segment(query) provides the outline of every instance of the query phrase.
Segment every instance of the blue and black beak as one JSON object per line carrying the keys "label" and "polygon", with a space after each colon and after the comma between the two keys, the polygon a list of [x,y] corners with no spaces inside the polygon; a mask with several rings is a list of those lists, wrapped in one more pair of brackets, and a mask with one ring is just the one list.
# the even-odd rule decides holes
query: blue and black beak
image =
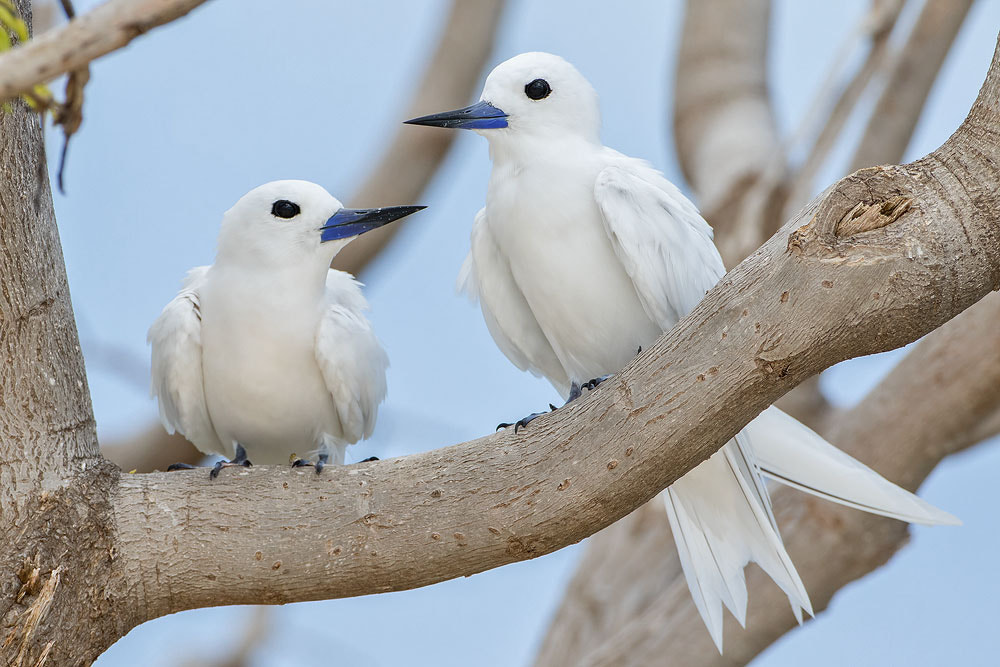
{"label": "blue and black beak", "polygon": [[460,109],[420,117],[405,121],[405,124],[421,125],[455,129],[496,129],[508,127],[507,114],[486,101],[481,101],[470,106]]}
{"label": "blue and black beak", "polygon": [[425,206],[396,206],[371,209],[356,209],[342,208],[330,218],[320,229],[322,242],[354,237],[382,226],[426,208]]}

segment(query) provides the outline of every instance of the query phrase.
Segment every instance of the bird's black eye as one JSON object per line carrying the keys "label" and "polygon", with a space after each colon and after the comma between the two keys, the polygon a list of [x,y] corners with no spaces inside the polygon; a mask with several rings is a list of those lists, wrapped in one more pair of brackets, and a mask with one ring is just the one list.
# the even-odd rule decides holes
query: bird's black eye
{"label": "bird's black eye", "polygon": [[548,96],[551,92],[551,88],[546,80],[540,78],[532,81],[525,86],[525,93],[531,100],[541,100]]}
{"label": "bird's black eye", "polygon": [[294,217],[300,213],[300,207],[296,204],[288,200],[277,200],[272,206],[271,212],[274,216],[286,219],[289,219]]}

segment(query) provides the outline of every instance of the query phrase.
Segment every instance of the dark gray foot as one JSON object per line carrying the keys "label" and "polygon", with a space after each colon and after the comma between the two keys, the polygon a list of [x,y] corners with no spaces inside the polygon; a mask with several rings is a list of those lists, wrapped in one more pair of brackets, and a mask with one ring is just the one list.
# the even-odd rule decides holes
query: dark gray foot
{"label": "dark gray foot", "polygon": [[252,467],[252,464],[247,457],[247,453],[242,445],[237,442],[236,449],[236,455],[231,461],[218,461],[213,467],[210,473],[210,479],[216,479],[223,468],[230,467]]}
{"label": "dark gray foot", "polygon": [[321,473],[323,469],[329,461],[329,454],[324,454],[317,455],[317,460],[315,463],[306,459],[297,459],[292,462],[292,467],[306,467],[310,466],[314,467],[317,475]]}
{"label": "dark gray foot", "polygon": [[381,460],[379,458],[375,456],[371,456],[358,462],[359,463],[363,463],[368,462],[377,461]]}
{"label": "dark gray foot", "polygon": [[610,374],[608,374],[597,378],[594,378],[584,383],[582,386],[584,388],[591,391],[603,382],[613,376]]}
{"label": "dark gray foot", "polygon": [[[529,423],[539,416],[547,413],[540,412],[538,413],[533,413],[513,423],[501,423],[496,427],[496,431],[513,425],[515,434],[522,428],[526,427]],[[582,395],[581,387],[577,382],[572,382],[569,397],[564,405],[569,403],[578,398]],[[557,407],[549,403],[550,412],[557,410]]]}
{"label": "dark gray foot", "polygon": [[502,423],[498,425],[496,430],[509,427],[513,424],[515,435],[521,428],[525,428],[531,421],[545,413],[533,413],[513,423]]}
{"label": "dark gray foot", "polygon": [[180,462],[175,463],[171,464],[166,468],[168,472],[180,470],[187,470],[194,469],[198,467],[188,463]]}

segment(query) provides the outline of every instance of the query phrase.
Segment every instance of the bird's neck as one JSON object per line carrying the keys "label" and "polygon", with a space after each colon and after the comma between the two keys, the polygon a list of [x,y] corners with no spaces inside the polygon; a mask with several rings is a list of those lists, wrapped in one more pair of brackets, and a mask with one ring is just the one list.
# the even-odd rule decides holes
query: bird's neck
{"label": "bird's neck", "polygon": [[495,167],[509,168],[517,171],[520,167],[548,163],[557,164],[574,162],[588,157],[601,149],[601,144],[592,138],[573,133],[538,133],[532,134],[522,133],[515,136],[509,135],[489,136],[490,157]]}
{"label": "bird's neck", "polygon": [[212,270],[225,275],[230,290],[238,290],[245,289],[253,293],[265,288],[270,293],[291,295],[309,300],[322,298],[332,255],[327,257],[327,253],[304,256],[273,257],[248,254],[227,254],[219,252]]}

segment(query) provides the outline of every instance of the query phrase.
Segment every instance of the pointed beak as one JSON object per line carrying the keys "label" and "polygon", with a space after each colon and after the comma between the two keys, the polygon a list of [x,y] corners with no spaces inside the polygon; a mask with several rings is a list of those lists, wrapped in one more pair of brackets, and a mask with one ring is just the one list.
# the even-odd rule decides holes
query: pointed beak
{"label": "pointed beak", "polygon": [[327,221],[320,229],[322,242],[354,237],[383,226],[394,221],[426,208],[425,206],[395,206],[370,209],[356,209],[342,208]]}
{"label": "pointed beak", "polygon": [[405,121],[406,124],[420,125],[456,129],[493,129],[504,128],[508,126],[506,113],[485,101],[481,101],[470,106],[460,109],[420,117]]}

